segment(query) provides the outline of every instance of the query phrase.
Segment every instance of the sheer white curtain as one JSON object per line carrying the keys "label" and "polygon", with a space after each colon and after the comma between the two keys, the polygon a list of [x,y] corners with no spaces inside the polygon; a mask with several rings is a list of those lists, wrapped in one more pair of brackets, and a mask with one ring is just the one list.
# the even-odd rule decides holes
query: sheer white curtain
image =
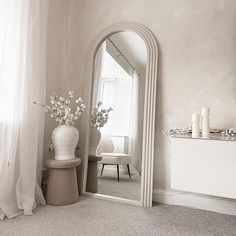
{"label": "sheer white curtain", "polygon": [[129,148],[128,152],[132,157],[132,166],[134,166],[137,171],[141,174],[142,151],[142,123],[143,111],[143,107],[140,101],[142,101],[143,100],[142,93],[140,93],[140,88],[141,90],[140,83],[140,78],[137,72],[135,70],[133,73],[132,89],[131,108],[130,127],[129,144]]}
{"label": "sheer white curtain", "polygon": [[99,100],[100,99],[101,87],[101,79],[103,68],[103,62],[106,45],[106,42],[103,42],[98,49],[95,56],[94,63],[94,73],[93,90],[93,96],[92,107],[94,108]]}
{"label": "sheer white curtain", "polygon": [[44,114],[40,107],[33,105],[33,101],[37,101],[44,102],[45,96],[45,63],[47,14],[48,6],[48,0],[0,0],[0,105],[0,218],[6,217],[10,218],[23,213],[28,215],[32,214],[32,209],[39,203],[45,203],[39,184],[41,175],[42,155],[42,147],[44,123]]}

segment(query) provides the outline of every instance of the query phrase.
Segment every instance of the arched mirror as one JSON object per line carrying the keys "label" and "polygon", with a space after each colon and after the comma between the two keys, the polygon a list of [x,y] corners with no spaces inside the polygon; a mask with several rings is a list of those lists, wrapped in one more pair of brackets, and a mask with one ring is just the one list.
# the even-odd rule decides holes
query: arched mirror
{"label": "arched mirror", "polygon": [[89,141],[87,153],[86,184],[86,192],[91,195],[102,198],[109,198],[118,201],[131,203],[146,206],[151,206],[152,180],[154,134],[155,98],[156,76],[156,69],[149,70],[151,62],[155,57],[154,66],[157,66],[157,54],[150,52],[149,43],[141,34],[131,30],[127,31],[123,30],[107,34],[99,43],[94,54],[93,67],[93,82],[91,99]]}

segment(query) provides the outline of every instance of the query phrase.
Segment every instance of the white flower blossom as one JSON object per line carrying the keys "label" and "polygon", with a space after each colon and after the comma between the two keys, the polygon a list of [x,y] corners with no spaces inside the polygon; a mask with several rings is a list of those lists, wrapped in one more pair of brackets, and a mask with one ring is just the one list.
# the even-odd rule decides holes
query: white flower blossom
{"label": "white flower blossom", "polygon": [[73,91],[69,91],[69,98],[73,98],[75,96],[73,94],[75,93]]}
{"label": "white flower blossom", "polygon": [[65,101],[64,97],[60,96],[59,99],[62,103],[63,102]]}

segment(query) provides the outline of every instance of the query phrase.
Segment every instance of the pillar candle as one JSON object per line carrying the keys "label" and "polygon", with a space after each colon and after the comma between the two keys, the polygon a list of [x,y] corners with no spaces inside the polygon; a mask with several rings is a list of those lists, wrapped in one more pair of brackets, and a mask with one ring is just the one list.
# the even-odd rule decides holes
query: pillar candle
{"label": "pillar candle", "polygon": [[198,114],[192,114],[192,137],[195,138],[200,136],[200,115]]}

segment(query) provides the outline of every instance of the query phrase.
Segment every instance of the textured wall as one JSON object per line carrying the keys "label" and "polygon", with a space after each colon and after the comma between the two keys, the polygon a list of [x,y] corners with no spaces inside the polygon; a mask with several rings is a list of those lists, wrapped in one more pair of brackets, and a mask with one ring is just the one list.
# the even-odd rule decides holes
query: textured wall
{"label": "textured wall", "polygon": [[[46,83],[47,89],[47,102],[50,103],[49,97],[53,92],[62,93],[63,89],[63,55],[64,37],[64,33],[65,5],[63,0],[50,0],[49,9],[48,21],[47,38],[47,85]],[[46,115],[45,131],[44,138],[44,160],[48,159],[49,149],[49,143],[51,140],[51,134],[52,130],[56,125],[56,123]]]}
{"label": "textured wall", "polygon": [[[49,46],[57,47],[63,51],[59,56],[57,50],[49,49],[48,62],[49,71],[48,75],[57,74],[60,78],[63,74],[63,87],[64,91],[71,89],[75,90],[88,99],[84,89],[90,82],[85,76],[88,65],[86,58],[93,40],[100,31],[112,23],[123,21],[133,21],[143,23],[153,31],[158,41],[160,56],[157,95],[156,134],[156,142],[154,176],[154,187],[164,189],[169,188],[169,156],[168,139],[161,134],[161,130],[173,127],[183,127],[191,125],[191,113],[199,110],[203,104],[212,107],[212,126],[236,126],[236,15],[236,0],[181,0],[177,1],[169,0],[121,0],[117,1],[105,0],[75,0],[59,1],[51,0],[51,3],[64,5],[63,11],[58,11],[56,16],[54,7],[50,8],[49,17],[58,17],[58,22],[52,22],[57,29],[62,26],[61,21],[65,18],[64,31],[58,33],[58,40],[53,32],[49,32]],[[57,76],[50,76],[49,80],[57,84]],[[62,60],[56,67],[52,60]],[[60,47],[63,38],[63,48]],[[63,66],[63,73],[61,70],[61,62]],[[52,31],[56,30],[51,27]],[[64,58],[56,58],[62,56]]]}

